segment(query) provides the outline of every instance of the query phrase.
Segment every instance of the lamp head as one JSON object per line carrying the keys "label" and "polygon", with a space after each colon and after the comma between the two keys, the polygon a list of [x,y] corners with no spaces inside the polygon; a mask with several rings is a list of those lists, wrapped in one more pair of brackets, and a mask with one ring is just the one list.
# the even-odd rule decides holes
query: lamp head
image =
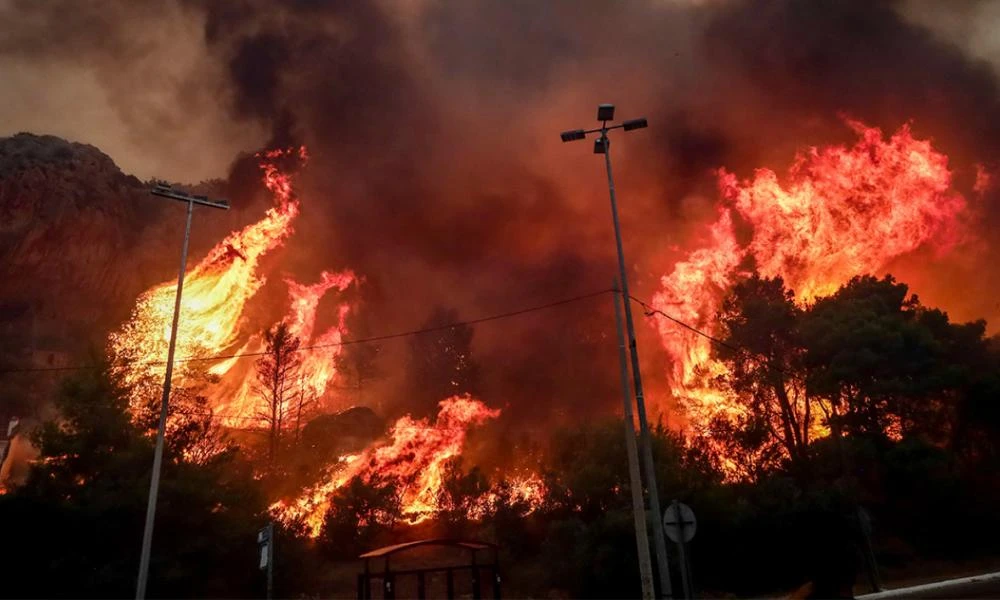
{"label": "lamp head", "polygon": [[624,131],[630,131],[636,129],[645,128],[648,126],[647,119],[643,117],[635,119],[627,120],[623,122],[623,127]]}

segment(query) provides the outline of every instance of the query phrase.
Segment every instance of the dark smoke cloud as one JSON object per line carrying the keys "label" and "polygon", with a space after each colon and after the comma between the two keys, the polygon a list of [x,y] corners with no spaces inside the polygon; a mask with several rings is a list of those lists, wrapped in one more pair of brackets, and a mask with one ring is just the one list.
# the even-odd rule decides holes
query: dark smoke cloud
{"label": "dark smoke cloud", "polygon": [[[333,144],[343,159],[370,160],[372,145],[387,148],[395,144],[409,118],[421,113],[422,93],[408,67],[402,32],[374,2],[246,1],[237,4],[210,2],[188,2],[205,10],[205,40],[210,50],[217,53],[225,65],[231,83],[234,111],[238,116],[258,119],[272,126],[272,144],[303,138],[314,144]],[[308,127],[308,132],[299,131],[299,126]]]}
{"label": "dark smoke cloud", "polygon": [[262,135],[257,124],[233,120],[227,108],[229,88],[216,57],[207,53],[200,25],[202,14],[171,0],[89,2],[11,0],[0,3],[0,80],[5,81],[0,91],[0,134],[6,135],[23,130],[61,135],[95,144],[116,158],[120,166],[144,178],[157,175],[180,181],[196,181],[218,175],[237,151],[260,143]]}
{"label": "dark smoke cloud", "polygon": [[[910,120],[916,135],[932,139],[935,147],[949,156],[957,187],[970,197],[976,162],[992,163],[1000,148],[1000,98],[995,71],[984,61],[970,58],[962,49],[906,19],[892,3],[831,0],[812,1],[785,0],[768,2],[735,4],[720,12],[706,29],[707,53],[715,69],[748,75],[753,89],[769,106],[754,106],[758,125],[748,129],[768,145],[774,140],[782,150],[805,139],[816,140],[818,131],[835,129],[842,114],[891,131]],[[977,260],[967,255],[930,273],[923,264],[900,261],[896,273],[914,282],[926,301],[952,308],[960,318],[1000,317],[988,291],[1000,283],[998,273],[984,254]],[[994,225],[1000,221],[1000,208],[995,189],[988,198],[973,202],[973,233],[992,247],[1000,241]],[[971,301],[962,291],[979,288],[986,293]],[[971,245],[958,251],[973,252]]]}
{"label": "dark smoke cloud", "polygon": [[[204,54],[196,71],[214,78],[184,78],[170,97],[180,101],[173,123],[186,111],[204,109],[206,92],[226,110],[221,120],[262,132],[258,143],[309,145],[313,159],[300,175],[304,210],[282,266],[303,280],[315,280],[319,268],[354,268],[373,292],[362,307],[377,333],[414,327],[438,306],[454,306],[467,318],[610,286],[613,250],[602,165],[587,143],[561,145],[557,131],[593,123],[595,103],[615,101],[621,117],[648,115],[650,129],[615,137],[612,146],[635,294],[649,298],[682,249],[696,239],[718,203],[712,171],[722,165],[744,175],[763,165],[782,172],[797,149],[852,140],[841,119],[845,114],[891,131],[912,118],[915,132],[950,154],[960,185],[969,187],[973,164],[997,156],[1000,133],[995,72],[990,66],[905,16],[906,4],[855,0],[580,1],[344,2],[304,0],[218,2],[187,0],[178,5],[163,0],[140,7],[122,1],[98,10],[85,3],[14,3],[21,33],[0,37],[0,53],[56,62],[93,63],[113,90],[136,81],[119,73],[122,56],[146,48],[148,57],[169,61],[161,43],[145,47],[134,30],[166,15],[189,25]],[[617,369],[608,301],[589,303],[476,328],[476,352],[484,366],[487,398],[525,420],[533,413],[558,418],[617,407]],[[946,266],[947,286],[936,276],[921,279],[925,301],[950,302],[962,317],[993,316],[992,308],[948,292],[969,285],[986,293],[998,283],[994,268],[975,276],[983,260],[966,267]],[[229,186],[236,202],[254,190],[252,158],[233,162]],[[663,365],[654,334],[642,326],[640,342],[655,386]],[[64,45],[36,42],[49,25],[68,36]],[[405,360],[405,350],[387,350],[395,368]],[[984,210],[985,232],[1000,216]]]}

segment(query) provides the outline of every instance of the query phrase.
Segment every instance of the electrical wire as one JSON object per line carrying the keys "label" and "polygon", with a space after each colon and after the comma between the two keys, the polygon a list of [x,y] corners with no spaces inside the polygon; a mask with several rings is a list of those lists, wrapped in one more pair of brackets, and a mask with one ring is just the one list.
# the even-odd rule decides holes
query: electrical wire
{"label": "electrical wire", "polygon": [[650,317],[658,315],[706,339],[715,344],[736,354],[740,354],[754,359],[763,361],[765,368],[783,374],[787,374],[786,369],[774,364],[766,355],[754,352],[748,349],[724,341],[710,334],[696,328],[672,316],[642,300],[630,295],[630,299],[640,305],[643,308],[645,316]]}
{"label": "electrical wire", "polygon": [[[424,334],[514,317],[538,311],[549,309],[615,292],[615,289],[603,289],[598,291],[582,294],[543,304],[467,320],[418,329],[351,340],[305,346],[300,346],[297,351],[301,351],[376,342]],[[0,374],[54,372],[73,371],[104,368],[102,365],[78,365],[76,366],[46,367],[32,367],[0,369]],[[175,359],[175,363],[212,361],[263,356],[268,352],[249,352],[224,355],[215,355],[203,357],[187,357]],[[141,364],[148,366],[158,366],[165,365],[166,361],[149,361]]]}
{"label": "electrical wire", "polygon": [[[240,422],[254,424],[259,424],[264,421],[264,417],[257,417],[242,415],[229,415],[222,413],[215,413],[199,411],[192,411],[181,409],[174,409],[171,414],[181,415],[207,419],[213,421]],[[410,425],[410,426],[393,425],[389,428],[394,431],[439,431],[460,432],[467,431],[466,429],[454,427],[449,428],[439,427],[433,425],[421,426]]]}
{"label": "electrical wire", "polygon": [[[609,288],[570,297],[543,304],[477,318],[417,329],[356,339],[345,339],[338,342],[300,346],[295,352],[310,350],[377,342],[413,336],[499,320],[557,307],[611,293],[620,293],[619,289]],[[660,316],[724,349],[758,359],[767,359],[764,356],[724,341],[653,306],[649,303],[634,296],[630,296],[630,300],[641,306],[647,317]],[[100,369],[103,365],[78,365],[54,367],[32,367],[0,369],[0,374],[62,372],[96,369]],[[174,363],[186,363],[203,362],[264,356],[266,351],[194,357],[186,357],[175,359]],[[164,366],[166,361],[149,361],[142,364],[149,366]],[[769,363],[768,367],[780,372],[784,372],[783,368]]]}

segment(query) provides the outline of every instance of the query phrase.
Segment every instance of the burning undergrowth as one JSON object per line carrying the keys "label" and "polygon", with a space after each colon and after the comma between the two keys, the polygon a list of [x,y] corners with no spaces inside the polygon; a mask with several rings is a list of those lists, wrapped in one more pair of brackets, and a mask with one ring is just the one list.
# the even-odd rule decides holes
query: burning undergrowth
{"label": "burning undergrowth", "polygon": [[[416,523],[432,517],[443,508],[441,496],[446,472],[452,460],[461,457],[469,430],[499,416],[501,411],[487,407],[484,403],[469,396],[457,396],[440,401],[440,410],[434,420],[403,417],[390,427],[387,442],[375,444],[359,453],[340,456],[328,468],[321,483],[306,490],[297,498],[279,501],[271,506],[271,511],[284,521],[303,523],[312,538],[320,534],[333,494],[357,478],[367,484],[391,485],[399,498],[401,514],[407,522]],[[510,480],[512,498],[526,504],[529,510],[540,503],[544,496],[544,486],[537,474]],[[488,510],[488,504],[496,499],[494,491],[484,490],[482,494],[469,506],[462,507],[467,515],[474,518]]]}

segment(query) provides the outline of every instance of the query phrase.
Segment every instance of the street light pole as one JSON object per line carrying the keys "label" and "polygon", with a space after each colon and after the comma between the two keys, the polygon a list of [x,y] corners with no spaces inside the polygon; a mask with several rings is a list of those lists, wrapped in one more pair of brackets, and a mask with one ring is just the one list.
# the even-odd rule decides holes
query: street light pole
{"label": "street light pole", "polygon": [[595,141],[594,152],[605,156],[605,160],[616,245],[622,301],[624,309],[636,404],[640,427],[640,440],[649,498],[649,525],[652,529],[657,560],[657,568],[661,584],[661,593],[666,597],[673,597],[666,544],[661,523],[660,502],[651,444],[651,439],[646,411],[628,283],[610,155],[609,131],[620,128],[626,131],[647,127],[647,122],[645,118],[627,120],[617,125],[608,126],[608,122],[614,119],[614,105],[603,104],[598,107],[597,120],[602,122],[601,127],[589,130],[572,130],[561,133],[561,139],[566,142],[584,139],[589,133],[600,133]]}
{"label": "street light pole", "polygon": [[229,206],[224,202],[211,201],[203,196],[193,196],[172,190],[169,186],[160,184],[150,191],[154,195],[187,202],[186,222],[174,308],[160,411],[145,521],[136,591],[136,600],[144,600],[146,592],[151,551],[151,547],[163,453],[168,406],[183,286],[186,267],[191,224],[194,205],[198,204],[220,209],[228,210]]}
{"label": "street light pole", "polygon": [[[620,375],[624,407],[623,411],[630,486],[633,505],[633,513],[643,600],[651,600],[655,597],[647,529],[648,523],[642,493],[642,485],[640,473],[631,398],[629,392],[628,363],[626,345],[626,337],[623,330],[620,304],[617,295],[613,295],[616,337],[618,343]],[[614,282],[614,289],[618,289],[617,277]]]}

